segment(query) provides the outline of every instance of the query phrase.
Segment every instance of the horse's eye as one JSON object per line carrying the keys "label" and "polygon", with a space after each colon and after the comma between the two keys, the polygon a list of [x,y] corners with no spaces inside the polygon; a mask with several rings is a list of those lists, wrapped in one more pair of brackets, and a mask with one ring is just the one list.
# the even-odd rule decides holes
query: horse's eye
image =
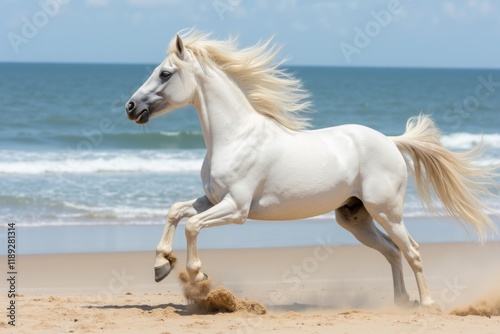
{"label": "horse's eye", "polygon": [[163,71],[160,73],[160,77],[164,80],[169,79],[171,77],[172,73],[167,71]]}

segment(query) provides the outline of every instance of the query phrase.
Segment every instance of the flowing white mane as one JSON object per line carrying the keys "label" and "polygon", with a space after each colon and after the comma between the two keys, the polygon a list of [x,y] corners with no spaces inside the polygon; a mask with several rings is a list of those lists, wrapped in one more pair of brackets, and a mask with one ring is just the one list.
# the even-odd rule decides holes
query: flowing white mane
{"label": "flowing white mane", "polygon": [[[234,80],[242,90],[253,107],[256,111],[275,120],[286,128],[293,130],[301,130],[308,126],[308,119],[299,113],[309,111],[311,104],[309,100],[309,93],[303,89],[301,81],[280,67],[282,62],[274,62],[280,48],[271,45],[271,39],[251,47],[239,50],[237,46],[237,39],[217,40],[209,39],[210,35],[191,30],[181,36],[184,43],[184,47],[192,52],[200,61],[217,66]],[[173,61],[182,67],[182,61],[175,56],[175,37],[169,45],[168,54],[172,56]]]}

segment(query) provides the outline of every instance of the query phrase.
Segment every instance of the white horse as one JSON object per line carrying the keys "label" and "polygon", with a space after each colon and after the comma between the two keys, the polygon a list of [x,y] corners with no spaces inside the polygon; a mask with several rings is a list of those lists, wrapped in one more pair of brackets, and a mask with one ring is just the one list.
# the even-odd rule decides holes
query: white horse
{"label": "white horse", "polygon": [[[191,31],[181,37],[177,35],[170,43],[167,56],[125,105],[128,118],[139,124],[187,104],[194,105],[199,117],[207,151],[201,172],[205,195],[190,201],[176,203],[169,209],[165,229],[156,250],[155,278],[157,282],[165,278],[173,268],[172,245],[176,227],[181,219],[188,218],[185,227],[187,243],[187,270],[192,283],[205,279],[198,253],[197,237],[201,229],[233,223],[242,224],[249,218],[259,220],[293,220],[324,214],[335,210],[337,222],[351,233],[362,243],[381,252],[392,266],[395,303],[411,304],[403,281],[402,252],[416,276],[421,305],[430,306],[433,302],[425,279],[418,245],[409,235],[402,219],[408,169],[415,175],[418,191],[427,207],[434,208],[430,195],[432,187],[448,213],[458,221],[470,224],[482,239],[488,230],[494,230],[494,225],[485,212],[486,208],[479,198],[480,194],[487,193],[486,184],[494,170],[473,166],[470,161],[480,153],[478,149],[459,154],[448,151],[439,143],[439,133],[430,117],[422,115],[409,119],[405,134],[395,137],[389,137],[362,125],[345,125],[310,131],[304,129],[308,122],[298,113],[309,108],[308,96],[298,80],[274,63],[278,50],[270,45],[270,41],[242,50],[236,49],[236,40],[211,40],[207,34]],[[386,231],[387,235],[377,229],[373,219]]]}

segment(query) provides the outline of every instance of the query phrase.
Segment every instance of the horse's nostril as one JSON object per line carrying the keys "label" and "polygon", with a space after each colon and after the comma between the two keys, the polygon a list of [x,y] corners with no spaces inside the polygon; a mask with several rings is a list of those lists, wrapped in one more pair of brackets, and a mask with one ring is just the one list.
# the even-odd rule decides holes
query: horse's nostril
{"label": "horse's nostril", "polygon": [[130,112],[133,110],[134,110],[135,106],[135,103],[131,101],[127,104],[127,111]]}

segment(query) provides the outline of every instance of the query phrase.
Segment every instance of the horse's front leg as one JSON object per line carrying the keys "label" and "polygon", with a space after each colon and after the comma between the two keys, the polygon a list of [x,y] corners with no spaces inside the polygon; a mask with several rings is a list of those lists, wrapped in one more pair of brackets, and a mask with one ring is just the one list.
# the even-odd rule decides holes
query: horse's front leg
{"label": "horse's front leg", "polygon": [[156,259],[154,267],[155,271],[155,281],[158,282],[164,279],[169,274],[173,267],[173,261],[174,257],[172,255],[174,235],[177,226],[180,220],[191,217],[207,210],[213,206],[205,195],[200,198],[186,202],[179,202],[172,205],[168,212],[166,224],[161,238],[156,250]]}
{"label": "horse's front leg", "polygon": [[248,215],[248,208],[240,208],[230,196],[226,196],[220,203],[205,211],[190,218],[186,223],[185,229],[187,244],[187,263],[186,268],[191,282],[196,282],[201,281],[206,278],[205,274],[201,272],[201,263],[198,252],[197,241],[197,236],[202,228],[224,225],[233,223],[242,224],[245,222]]}

